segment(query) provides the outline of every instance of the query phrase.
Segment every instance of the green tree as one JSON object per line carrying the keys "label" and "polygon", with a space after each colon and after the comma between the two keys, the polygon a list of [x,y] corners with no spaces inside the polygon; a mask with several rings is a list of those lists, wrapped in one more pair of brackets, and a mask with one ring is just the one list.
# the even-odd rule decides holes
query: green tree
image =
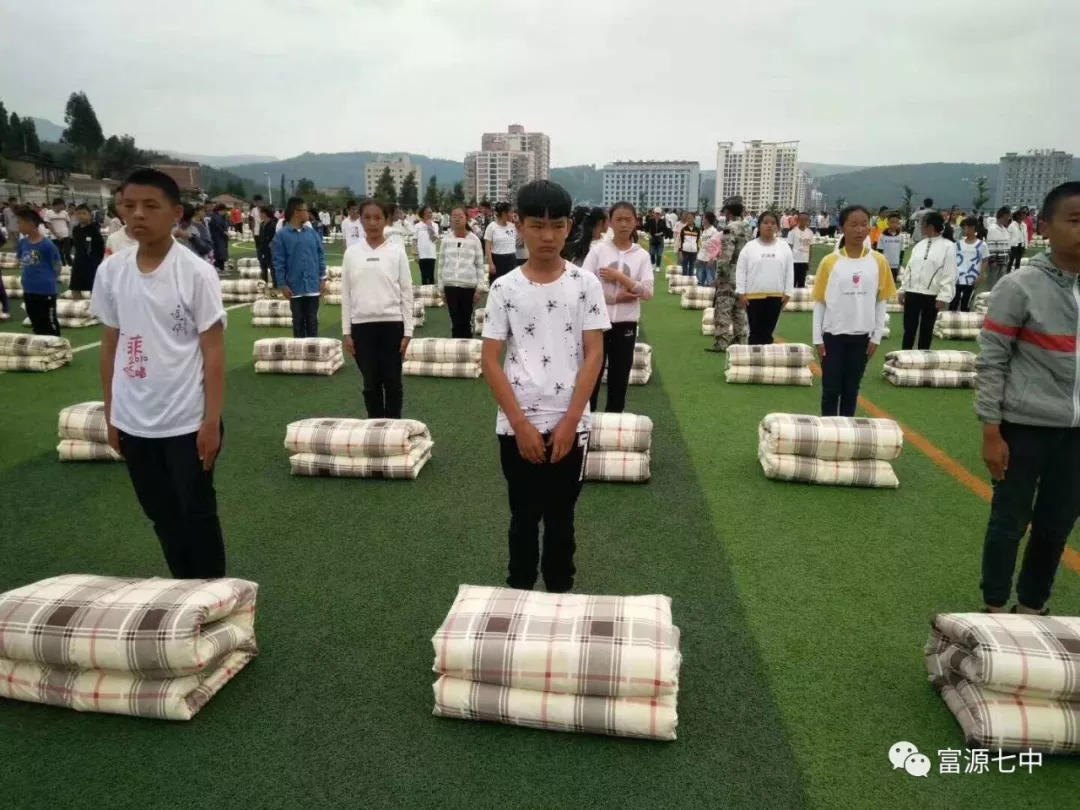
{"label": "green tree", "polygon": [[402,182],[398,201],[402,208],[413,210],[419,206],[419,194],[416,176],[416,171],[408,173]]}
{"label": "green tree", "polygon": [[390,205],[397,202],[397,191],[388,165],[384,169],[377,182],[374,196],[375,200],[385,205]]}
{"label": "green tree", "polygon": [[306,177],[301,179],[297,182],[296,189],[296,195],[301,196],[316,194],[316,187],[314,181]]}
{"label": "green tree", "polygon": [[66,105],[64,118],[66,127],[61,136],[61,142],[67,144],[72,148],[76,160],[86,170],[92,169],[100,149],[106,140],[95,112],[85,92],[81,91],[70,95]]}
{"label": "green tree", "polygon": [[99,150],[97,159],[99,172],[104,176],[116,178],[120,178],[124,176],[136,167],[146,162],[146,156],[136,145],[133,136],[125,134],[120,136],[113,135],[106,139]]}
{"label": "green tree", "polygon": [[[710,209],[711,198],[706,194],[699,197],[699,205],[700,209],[703,213],[709,211]],[[642,203],[642,212],[645,207]]]}
{"label": "green tree", "polygon": [[279,190],[280,194],[279,205],[282,210],[284,209],[287,199],[285,174],[282,172],[280,179],[280,186]]}
{"label": "green tree", "polygon": [[460,205],[465,203],[464,183],[460,181],[454,184],[448,195],[448,207],[455,205]]}
{"label": "green tree", "polygon": [[238,179],[232,179],[227,182],[225,188],[226,192],[240,198],[246,198],[246,190],[243,182]]}
{"label": "green tree", "polygon": [[436,175],[432,175],[426,187],[424,198],[424,205],[434,208],[438,208],[440,203],[440,193]]}
{"label": "green tree", "polygon": [[847,201],[845,197],[839,197],[836,202],[836,207],[838,211],[846,207]]}
{"label": "green tree", "polygon": [[8,115],[4,104],[0,101],[0,154],[9,154],[10,136],[10,125]]}
{"label": "green tree", "polygon": [[902,222],[905,226],[910,218],[913,210],[912,201],[914,194],[913,189],[908,185],[904,185],[902,201],[900,212]]}
{"label": "green tree", "polygon": [[975,196],[972,201],[975,212],[981,211],[990,199],[989,186],[989,182],[987,176],[981,176],[975,179]]}
{"label": "green tree", "polygon": [[34,120],[29,117],[24,117],[21,124],[22,138],[27,153],[36,155],[42,153],[41,145]]}

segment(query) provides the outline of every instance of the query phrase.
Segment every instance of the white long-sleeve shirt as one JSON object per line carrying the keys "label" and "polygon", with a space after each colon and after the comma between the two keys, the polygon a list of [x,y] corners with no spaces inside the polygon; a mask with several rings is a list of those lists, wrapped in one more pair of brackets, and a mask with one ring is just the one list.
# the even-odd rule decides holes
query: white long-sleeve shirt
{"label": "white long-sleeve shirt", "polygon": [[1013,220],[1009,225],[1007,230],[1009,238],[1009,243],[1012,248],[1021,246],[1026,248],[1027,244],[1026,228],[1023,224]]}
{"label": "white long-sleeve shirt", "polygon": [[906,267],[901,271],[899,292],[931,295],[940,301],[948,303],[954,297],[957,272],[955,243],[938,236],[921,240],[913,248]]}
{"label": "white long-sleeve shirt", "polygon": [[790,296],[794,289],[794,261],[790,246],[784,241],[775,237],[771,243],[765,243],[758,239],[748,242],[740,252],[736,267],[736,294],[746,296],[751,299],[780,296]]}
{"label": "white long-sleeve shirt", "polygon": [[365,238],[347,249],[342,260],[341,303],[343,335],[350,335],[352,324],[376,322],[401,322],[404,327],[404,335],[410,338],[413,332],[413,296],[410,266],[404,246],[386,240],[374,249]]}
{"label": "white long-sleeve shirt", "polygon": [[[640,301],[652,299],[654,292],[654,277],[649,252],[636,243],[626,250],[620,250],[612,242],[600,240],[593,244],[582,265],[583,270],[594,274],[601,281],[610,323],[635,322],[640,320],[641,314]],[[615,282],[606,282],[600,278],[599,270],[617,264],[620,271],[636,282],[629,291],[622,285]],[[635,296],[634,300],[612,303],[619,292],[630,292]]]}
{"label": "white long-sleeve shirt", "polygon": [[484,248],[477,236],[468,230],[464,237],[459,238],[451,231],[441,238],[437,274],[437,284],[440,290],[450,287],[455,287],[475,289],[481,284],[486,274]]}
{"label": "white long-sleeve shirt", "polygon": [[818,268],[812,293],[813,305],[813,344],[823,344],[823,334],[869,335],[871,344],[880,344],[887,319],[886,302],[897,293],[886,257],[865,247],[859,258],[837,253],[824,257]]}

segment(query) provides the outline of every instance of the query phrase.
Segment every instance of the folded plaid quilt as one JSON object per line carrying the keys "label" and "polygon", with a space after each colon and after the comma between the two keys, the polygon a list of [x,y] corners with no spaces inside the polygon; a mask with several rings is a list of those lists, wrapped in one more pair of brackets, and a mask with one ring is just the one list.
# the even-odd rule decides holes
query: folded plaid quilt
{"label": "folded plaid quilt", "polygon": [[331,376],[343,367],[344,363],[343,355],[339,353],[324,360],[257,360],[254,364],[254,373],[265,374],[291,374]]}
{"label": "folded plaid quilt", "polygon": [[784,311],[791,312],[812,312],[814,308],[814,302],[807,300],[799,300],[791,299],[784,306]]}
{"label": "folded plaid quilt", "polygon": [[422,301],[414,298],[414,304],[413,313],[414,319],[419,318],[422,322],[425,312],[425,307]]}
{"label": "folded plaid quilt", "polygon": [[264,338],[254,342],[253,353],[255,360],[328,360],[342,353],[342,340],[330,338]]}
{"label": "folded plaid quilt", "polygon": [[74,439],[62,439],[57,446],[59,461],[120,461],[124,460],[105,442],[96,442]]}
{"label": "folded plaid quilt", "polygon": [[60,293],[57,300],[81,300],[89,302],[91,299],[89,295],[85,293],[80,293],[83,297],[79,299],[75,299],[75,291],[68,289]]}
{"label": "folded plaid quilt", "polygon": [[333,281],[340,281],[343,273],[341,266],[327,266],[327,279]]}
{"label": "folded plaid quilt", "polygon": [[[650,367],[649,369],[633,369],[631,370],[628,382],[629,385],[645,385],[650,381],[652,372]],[[606,371],[605,369],[604,380],[606,383]]]}
{"label": "folded plaid quilt", "polygon": [[221,291],[223,294],[240,295],[262,295],[265,291],[266,283],[259,279],[222,279],[220,282]]}
{"label": "folded plaid quilt", "polygon": [[[75,318],[57,317],[57,323],[62,328],[71,329],[84,328],[99,325],[100,321],[94,317],[84,318]],[[32,323],[29,318],[25,318],[21,324],[26,327],[31,327]]]}
{"label": "folded plaid quilt", "polygon": [[[8,252],[6,253],[0,253],[0,268],[8,269],[19,268],[19,263],[16,254]],[[5,276],[5,284],[7,278]]]}
{"label": "folded plaid quilt", "polygon": [[483,308],[475,308],[473,314],[473,334],[478,337],[482,335],[486,314],[486,310]]}
{"label": "folded plaid quilt", "polygon": [[933,332],[934,336],[940,339],[949,340],[965,340],[972,341],[977,339],[981,331],[981,327],[959,327],[955,328],[943,327],[935,325]]}
{"label": "folded plaid quilt", "polygon": [[90,401],[63,408],[59,413],[58,426],[58,438],[63,439],[78,440],[86,442],[99,443],[108,443],[108,426],[105,418],[104,403],[99,401]]}
{"label": "folded plaid quilt", "polygon": [[481,357],[482,341],[477,339],[457,338],[417,338],[409,342],[404,358],[405,362],[413,361],[423,363],[479,363]]}
{"label": "folded plaid quilt", "polygon": [[255,327],[291,328],[292,324],[291,317],[253,317],[250,324]]}
{"label": "folded plaid quilt", "polygon": [[871,487],[880,488],[897,488],[900,484],[889,462],[876,459],[834,461],[791,455],[778,455],[770,452],[760,443],[758,457],[766,477],[773,480],[792,481],[830,485]]}
{"label": "folded plaid quilt", "polygon": [[614,413],[599,412],[591,414],[590,423],[589,451],[600,450],[611,450],[639,452],[648,452],[651,448],[652,420],[647,416],[624,413]]}
{"label": "folded plaid quilt", "polygon": [[970,352],[955,350],[903,350],[886,353],[886,364],[898,369],[932,369],[971,372],[975,371],[976,354]]}
{"label": "folded plaid quilt", "polygon": [[71,350],[70,342],[66,338],[43,335],[32,335],[10,332],[0,332],[0,355],[15,356],[40,356],[47,357],[60,355]]}
{"label": "folded plaid quilt", "polygon": [[680,307],[686,309],[704,310],[712,305],[714,297],[714,289],[710,287],[690,287],[682,289]]}
{"label": "folded plaid quilt", "polygon": [[750,345],[736,344],[729,347],[727,351],[728,366],[806,367],[815,360],[813,347],[806,344],[785,343],[766,345]]}
{"label": "folded plaid quilt", "polygon": [[71,351],[48,356],[13,356],[0,354],[0,371],[18,371],[45,372],[57,369],[71,362]]}
{"label": "folded plaid quilt", "polygon": [[918,369],[898,368],[887,363],[883,368],[883,377],[890,383],[899,387],[965,388],[974,388],[976,372],[935,369]]}
{"label": "folded plaid quilt", "polygon": [[340,279],[328,279],[325,286],[324,295],[331,295],[340,296],[342,291],[342,283]]}
{"label": "folded plaid quilt", "polygon": [[901,313],[904,311],[904,307],[898,302],[894,301],[890,301],[886,303],[886,312],[891,314],[894,313]]}
{"label": "folded plaid quilt", "polygon": [[422,285],[413,288],[414,300],[421,300],[425,306],[432,307],[441,307],[445,306],[445,300],[437,285]]}
{"label": "folded plaid quilt", "polygon": [[242,258],[237,261],[236,265],[238,269],[253,268],[258,269],[260,265],[257,258]]}
{"label": "folded plaid quilt", "polygon": [[804,287],[802,288],[794,288],[789,297],[789,302],[806,303],[813,303],[811,287]]}
{"label": "folded plaid quilt", "polygon": [[445,362],[430,362],[407,360],[403,363],[402,372],[406,376],[419,376],[449,378],[477,379],[483,374],[479,361],[455,363]]}
{"label": "folded plaid quilt", "polygon": [[289,300],[281,299],[259,299],[254,302],[251,309],[253,318],[257,317],[284,318],[289,318],[291,323],[291,306]]}
{"label": "folded plaid quilt", "polygon": [[261,279],[262,273],[261,269],[257,266],[239,267],[238,269],[238,273],[241,279]]}
{"label": "folded plaid quilt", "polygon": [[769,453],[778,455],[811,457],[823,460],[862,460],[873,459],[889,461],[899,456],[903,446],[903,432],[894,420],[856,417],[824,417],[809,415],[782,413],[771,413],[763,418],[758,429],[760,446]]}
{"label": "folded plaid quilt", "polygon": [[291,452],[359,458],[366,457],[394,457],[408,454],[431,439],[427,426],[416,420],[398,419],[313,418],[291,422],[287,427],[284,447]]}
{"label": "folded plaid quilt", "polygon": [[[76,300],[74,299],[59,297],[56,302],[56,312],[58,319],[83,319],[92,318],[91,303],[89,298]],[[25,310],[25,303],[23,307]]]}
{"label": "folded plaid quilt", "polygon": [[547,730],[598,734],[670,741],[676,738],[677,717],[676,696],[614,698],[589,695],[563,694],[482,683],[442,675],[433,686],[435,716],[467,720],[484,721]]}
{"label": "folded plaid quilt", "polygon": [[433,671],[450,677],[529,690],[614,697],[676,695],[681,661],[678,629],[672,624],[670,598],[661,595],[603,596],[576,594],[552,594],[499,587],[460,585],[452,607],[432,639],[435,656]]}
{"label": "folded plaid quilt", "polygon": [[971,302],[972,312],[981,313],[985,314],[988,309],[991,292],[980,292],[973,297]]}
{"label": "folded plaid quilt", "polygon": [[[813,375],[809,367],[798,367],[729,365],[725,372],[725,379],[728,383],[739,384],[796,385],[805,386],[811,386],[813,382]],[[735,347],[739,344],[733,344],[728,351]]]}
{"label": "folded plaid quilt", "polygon": [[670,280],[672,277],[681,276],[681,266],[672,264],[670,264],[665,267],[665,277]]}
{"label": "folded plaid quilt", "polygon": [[940,614],[935,617],[925,652],[929,678],[957,719],[969,743],[981,747],[1021,750],[1034,749],[1049,753],[1080,753],[1080,618],[970,613],[966,614]]}
{"label": "folded plaid quilt", "polygon": [[[636,343],[629,380],[629,385],[643,385],[648,383],[651,378],[652,368],[651,360],[652,354],[651,345],[644,343]],[[601,382],[607,382],[607,369],[605,365],[601,378]]]}
{"label": "folded plaid quilt", "polygon": [[338,294],[327,294],[323,296],[324,303],[328,305],[341,306],[341,296]]}
{"label": "folded plaid quilt", "polygon": [[647,451],[597,450],[590,449],[586,456],[584,479],[594,481],[628,482],[639,483],[648,481],[651,476],[651,454]]}
{"label": "folded plaid quilt", "polygon": [[290,471],[292,475],[307,476],[353,477],[374,478],[415,479],[431,457],[433,441],[425,440],[415,445],[407,454],[395,456],[373,457],[355,457],[299,453],[290,456]]}
{"label": "folded plaid quilt", "polygon": [[252,303],[258,300],[263,295],[259,293],[243,293],[239,294],[223,293],[221,301],[226,304]]}
{"label": "folded plaid quilt", "polygon": [[954,330],[980,330],[984,320],[984,312],[959,312],[943,311],[938,313],[935,322],[935,329],[940,328],[945,331]]}

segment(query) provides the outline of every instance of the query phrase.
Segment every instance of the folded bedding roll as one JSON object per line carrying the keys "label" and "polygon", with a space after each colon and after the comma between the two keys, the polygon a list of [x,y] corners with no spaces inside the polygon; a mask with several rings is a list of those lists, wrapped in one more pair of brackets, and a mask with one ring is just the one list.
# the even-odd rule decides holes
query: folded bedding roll
{"label": "folded bedding roll", "polygon": [[261,296],[265,291],[266,287],[266,283],[260,279],[242,279],[221,279],[220,282],[221,291],[223,294]]}
{"label": "folded bedding roll", "polygon": [[254,364],[254,371],[258,374],[291,374],[304,375],[331,376],[344,366],[344,357],[340,353],[323,360],[257,360]]}
{"label": "folded bedding roll", "polygon": [[938,313],[935,322],[935,329],[940,328],[945,331],[952,330],[981,330],[985,315],[981,312],[959,312],[943,311]]}
{"label": "folded bedding roll", "polygon": [[59,438],[94,443],[108,443],[108,426],[105,416],[104,403],[100,401],[90,401],[66,407],[59,412],[57,433]]}
{"label": "folded bedding roll", "polygon": [[276,337],[256,340],[253,346],[253,355],[256,360],[274,361],[279,360],[329,360],[342,354],[342,340],[330,338],[306,338]]}
{"label": "folded bedding roll", "polygon": [[30,335],[12,332],[0,332],[0,355],[13,356],[34,356],[51,357],[71,352],[70,342],[66,338],[44,335]]}
{"label": "folded bedding roll", "polygon": [[40,355],[26,356],[14,356],[0,354],[0,371],[12,371],[45,372],[55,370],[69,364],[72,358],[71,351],[45,356]]}
{"label": "folded bedding roll", "polygon": [[644,483],[651,479],[651,451],[594,450],[590,449],[586,456],[584,479],[591,481],[600,481],[634,483]]}
{"label": "folded bedding roll", "polygon": [[268,299],[264,298],[253,302],[251,310],[253,318],[263,317],[278,318],[289,318],[291,321],[291,305],[289,300],[283,299]]}
{"label": "folded bedding roll", "polygon": [[[729,365],[725,371],[725,382],[736,384],[795,385],[804,386],[813,386],[813,374],[808,367]],[[735,348],[737,344],[733,344],[729,349]]]}
{"label": "folded bedding roll", "polygon": [[553,693],[477,682],[443,676],[434,683],[434,716],[488,722],[547,730],[596,734],[670,741],[676,739],[677,719],[676,696],[610,698],[601,696]]}
{"label": "folded bedding roll", "polygon": [[257,327],[292,328],[292,317],[279,316],[277,317],[253,317],[251,321],[251,326]]}
{"label": "folded bedding roll", "polygon": [[482,374],[482,369],[479,361],[457,362],[431,362],[411,360],[405,360],[402,366],[402,372],[404,376],[417,376],[451,378],[478,379]]}
{"label": "folded bedding roll", "polygon": [[890,383],[899,387],[963,388],[973,388],[975,384],[976,372],[961,371],[938,369],[920,369],[900,368],[886,364],[883,368],[883,377]]}
{"label": "folded bedding roll", "polygon": [[809,300],[799,300],[791,299],[784,306],[784,311],[791,312],[812,312],[814,308],[814,302]]}
{"label": "folded bedding roll", "polygon": [[473,332],[474,336],[478,336],[482,335],[486,314],[486,310],[483,308],[475,308],[473,314]]}
{"label": "folded bedding roll", "polygon": [[416,338],[409,342],[404,358],[404,362],[437,363],[479,363],[481,356],[482,340],[463,338]]}
{"label": "folded bedding roll", "polygon": [[877,459],[851,460],[829,460],[793,455],[779,455],[768,451],[763,445],[759,444],[759,461],[767,478],[775,480],[844,486],[855,486],[879,488],[896,488],[900,485],[891,466],[888,462]]}
{"label": "folded bedding roll", "polygon": [[424,440],[414,445],[408,453],[400,455],[356,457],[307,453],[296,453],[289,457],[291,475],[304,476],[355,477],[370,478],[415,479],[430,459],[433,446],[432,440]]}
{"label": "folded bedding roll", "polygon": [[714,299],[714,289],[711,287],[687,287],[682,290],[680,305],[682,309],[697,309],[702,310],[711,306]]}
{"label": "folded bedding roll", "polygon": [[651,436],[653,428],[653,422],[648,416],[625,413],[615,413],[597,412],[590,415],[589,451],[600,450],[647,452],[651,449]]}
{"label": "folded bedding roll", "polygon": [[[74,329],[85,328],[99,325],[100,321],[96,317],[80,318],[57,317],[57,323],[63,329]],[[32,322],[28,316],[23,320],[22,325],[26,327],[32,327]]]}
{"label": "folded bedding roll", "polygon": [[784,343],[785,344],[754,345],[734,344],[728,347],[727,354],[728,366],[806,367],[815,360],[814,348],[806,344]]}
{"label": "folded bedding roll", "polygon": [[122,457],[117,454],[107,442],[96,442],[68,439],[62,439],[57,446],[59,461],[123,461]]}
{"label": "folded bedding roll", "polygon": [[811,457],[826,461],[839,460],[874,460],[892,461],[900,455],[903,445],[903,432],[894,420],[857,417],[823,417],[811,415],[782,413],[770,413],[763,418],[758,429],[760,447],[766,452],[777,455]]}
{"label": "folded bedding roll", "polygon": [[432,439],[427,426],[419,421],[407,419],[311,418],[292,422],[287,427],[284,447],[291,452],[359,458],[384,457],[394,457],[408,454]]}
{"label": "folded bedding roll", "polygon": [[945,327],[935,326],[933,333],[935,338],[946,340],[960,340],[973,341],[978,339],[981,331],[981,327]]}
{"label": "folded bedding roll", "polygon": [[903,350],[886,353],[886,363],[897,369],[931,369],[975,372],[976,355],[971,352],[955,350]]}
{"label": "folded bedding roll", "polygon": [[252,268],[259,269],[260,266],[258,258],[242,258],[238,259],[236,265],[238,269]]}

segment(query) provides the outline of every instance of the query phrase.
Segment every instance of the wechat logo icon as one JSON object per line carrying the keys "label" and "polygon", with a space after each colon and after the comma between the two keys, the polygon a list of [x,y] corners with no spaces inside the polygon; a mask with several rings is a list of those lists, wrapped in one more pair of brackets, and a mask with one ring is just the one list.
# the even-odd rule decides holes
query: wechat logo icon
{"label": "wechat logo icon", "polygon": [[928,757],[920,753],[915,745],[906,741],[900,741],[890,747],[888,755],[894,770],[899,769],[905,770],[909,775],[919,777],[926,777],[931,769],[931,763]]}

